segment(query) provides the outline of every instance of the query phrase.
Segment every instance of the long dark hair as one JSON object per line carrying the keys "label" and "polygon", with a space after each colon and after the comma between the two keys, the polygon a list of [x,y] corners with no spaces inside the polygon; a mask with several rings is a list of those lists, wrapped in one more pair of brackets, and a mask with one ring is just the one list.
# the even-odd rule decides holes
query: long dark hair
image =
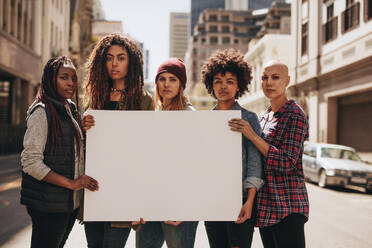
{"label": "long dark hair", "polygon": [[106,65],[106,56],[109,49],[112,45],[118,45],[126,49],[129,57],[128,72],[125,78],[125,90],[126,94],[125,97],[124,108],[128,110],[141,110],[141,97],[143,93],[144,78],[143,75],[143,59],[141,50],[137,42],[127,37],[116,34],[112,34],[104,37],[100,40],[91,53],[88,63],[88,67],[89,71],[85,79],[86,91],[85,99],[91,109],[102,109],[107,101],[109,100],[110,89],[113,83],[107,72]]}
{"label": "long dark hair", "polygon": [[[64,99],[58,94],[57,87],[57,76],[59,69],[65,65],[73,66],[72,60],[65,56],[51,58],[44,67],[43,73],[40,86],[36,98],[39,101],[45,104],[45,107],[49,109],[51,114],[51,131],[50,135],[51,147],[52,152],[55,151],[57,144],[57,136],[58,132],[62,132],[61,125],[61,121],[56,109],[54,105],[51,101],[51,98],[63,103]],[[81,136],[79,131],[74,129],[74,134],[76,139],[76,143],[78,148],[78,154],[80,151],[80,142]],[[79,115],[75,111],[74,116],[80,127],[81,125],[81,120]],[[77,110],[79,105],[78,96],[78,88],[77,86],[75,91]]]}

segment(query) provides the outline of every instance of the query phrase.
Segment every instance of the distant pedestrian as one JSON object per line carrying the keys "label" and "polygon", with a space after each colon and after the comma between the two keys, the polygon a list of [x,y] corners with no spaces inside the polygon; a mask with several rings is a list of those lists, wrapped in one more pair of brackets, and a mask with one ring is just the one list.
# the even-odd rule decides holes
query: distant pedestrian
{"label": "distant pedestrian", "polygon": [[[186,110],[193,111],[194,109],[184,94],[187,80],[185,66],[181,60],[177,58],[172,58],[165,61],[159,66],[155,80],[156,84],[156,96],[155,104],[160,111],[167,110]],[[168,248],[190,248],[194,247],[196,231],[198,222],[194,221],[172,221],[159,222],[146,222],[136,234],[136,248],[161,248],[165,240]]]}
{"label": "distant pedestrian", "polygon": [[24,149],[21,155],[22,172],[21,203],[25,205],[32,221],[32,229],[31,248],[56,248],[63,247],[75,222],[80,205],[83,187],[93,191],[98,190],[98,182],[92,178],[84,174],[84,159],[83,138],[77,106],[69,99],[78,94],[76,70],[71,60],[66,57],[57,57],[49,60],[44,68],[40,87],[35,101],[29,108],[27,114],[27,128],[24,138]]}
{"label": "distant pedestrian", "polygon": [[257,217],[257,225],[260,229],[261,238],[265,248],[305,248],[304,223],[308,220],[309,208],[309,202],[303,174],[302,159],[304,145],[304,141],[308,136],[308,124],[306,116],[300,106],[298,106],[294,100],[289,100],[286,95],[286,88],[290,81],[287,66],[277,61],[271,61],[263,68],[262,79],[262,89],[264,94],[270,101],[270,106],[261,119],[261,126],[263,130],[262,137],[251,128],[250,124],[242,120],[235,119],[230,122],[230,125],[234,131],[243,133],[258,149],[264,155],[264,177],[265,183],[261,190],[258,192],[257,203],[258,212]]}
{"label": "distant pedestrian", "polygon": [[[206,221],[205,224],[209,242],[211,248],[219,248],[234,247],[247,248],[251,247],[254,228],[255,212],[255,199],[256,191],[263,185],[262,174],[262,162],[260,153],[254,145],[244,135],[242,138],[242,163],[243,167],[242,171],[243,197],[242,207],[235,222],[224,222]],[[257,115],[241,107],[237,101],[238,98],[248,91],[248,86],[251,79],[251,68],[244,59],[244,56],[239,52],[233,49],[227,49],[222,51],[218,51],[208,59],[202,68],[202,81],[211,95],[217,99],[217,104],[212,110],[241,110],[242,121],[250,124],[254,130],[253,132],[260,136],[261,130]]]}
{"label": "distant pedestrian", "polygon": [[[86,80],[86,97],[89,109],[102,110],[116,110],[120,111],[131,110],[154,110],[152,97],[144,90],[143,61],[141,49],[137,42],[129,38],[116,34],[103,37],[94,48],[90,56],[88,63],[89,70]],[[103,247],[108,248],[121,248],[125,246],[127,240],[132,226],[136,229],[137,224],[144,221],[137,222],[84,222],[85,230],[88,246],[90,248],[99,248]],[[94,119],[92,115],[84,115],[82,126],[85,131],[89,130],[94,124]]]}

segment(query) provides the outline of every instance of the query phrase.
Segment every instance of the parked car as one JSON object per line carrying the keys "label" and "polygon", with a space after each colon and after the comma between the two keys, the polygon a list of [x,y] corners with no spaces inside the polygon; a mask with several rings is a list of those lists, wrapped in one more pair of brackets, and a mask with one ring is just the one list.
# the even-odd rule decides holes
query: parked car
{"label": "parked car", "polygon": [[372,193],[372,166],[362,161],[354,148],[339,145],[320,143],[314,143],[306,142],[304,147],[303,164],[304,175],[307,180],[315,182],[321,187],[325,187],[329,185],[341,186],[352,185],[364,187],[368,193]]}

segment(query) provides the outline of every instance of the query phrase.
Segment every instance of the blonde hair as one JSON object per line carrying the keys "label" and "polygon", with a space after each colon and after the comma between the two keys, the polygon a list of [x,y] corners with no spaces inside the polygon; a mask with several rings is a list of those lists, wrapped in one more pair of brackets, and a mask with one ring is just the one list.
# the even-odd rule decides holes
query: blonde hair
{"label": "blonde hair", "polygon": [[180,84],[178,94],[173,98],[171,102],[168,106],[164,106],[163,103],[163,99],[160,95],[159,92],[159,88],[156,84],[155,105],[157,110],[184,110],[185,107],[187,103],[187,99],[185,95],[184,97],[184,90],[182,86]]}

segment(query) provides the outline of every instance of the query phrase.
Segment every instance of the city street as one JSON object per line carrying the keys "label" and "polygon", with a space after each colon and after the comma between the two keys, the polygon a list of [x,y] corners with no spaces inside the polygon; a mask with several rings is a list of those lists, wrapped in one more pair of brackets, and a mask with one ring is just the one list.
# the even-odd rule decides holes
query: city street
{"label": "city street", "polygon": [[[363,248],[372,247],[372,238],[370,234],[372,233],[372,195],[369,195],[358,189],[341,189],[335,188],[327,189],[323,189],[313,184],[307,184],[310,198],[310,220],[305,226],[307,247],[323,248],[327,247],[352,248]],[[19,156],[11,155],[6,157],[0,157],[0,248],[18,248],[29,247],[31,235],[31,223],[24,207],[19,204],[20,174]],[[86,243],[84,233],[83,226],[76,223],[65,247],[86,247]],[[196,247],[208,248],[208,244],[203,223],[199,223],[195,246]],[[254,238],[254,243],[252,247],[262,247],[258,231],[256,230]],[[129,239],[126,247],[134,247],[134,232],[132,232]]]}

